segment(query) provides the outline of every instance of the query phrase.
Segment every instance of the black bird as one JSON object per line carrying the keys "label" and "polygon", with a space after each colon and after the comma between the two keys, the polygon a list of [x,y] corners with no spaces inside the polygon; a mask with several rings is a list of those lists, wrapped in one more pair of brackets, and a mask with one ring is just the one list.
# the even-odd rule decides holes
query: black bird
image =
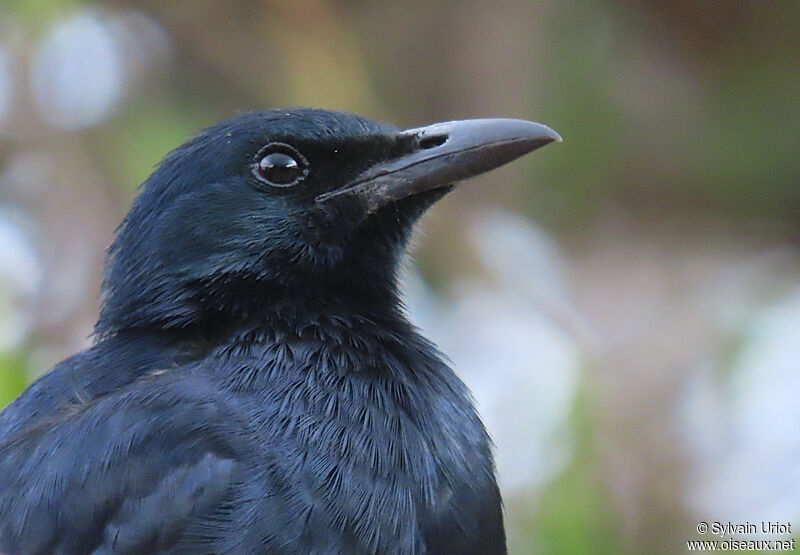
{"label": "black bird", "polygon": [[489,439],[466,387],[404,315],[395,275],[414,222],[457,181],[494,168],[561,137],[541,124],[509,119],[455,121],[404,131],[350,114],[311,109],[248,113],[214,126],[167,155],[145,184],[110,248],[94,345],[59,364],[33,384],[0,414],[0,551],[4,553],[298,553],[489,554],[506,552],[501,505]]}

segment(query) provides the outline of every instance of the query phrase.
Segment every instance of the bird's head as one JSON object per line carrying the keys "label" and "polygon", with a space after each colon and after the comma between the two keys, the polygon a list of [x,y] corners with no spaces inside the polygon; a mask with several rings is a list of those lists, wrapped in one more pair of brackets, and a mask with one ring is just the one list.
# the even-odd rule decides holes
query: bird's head
{"label": "bird's head", "polygon": [[415,220],[456,182],[499,166],[550,142],[561,140],[557,133],[540,124],[514,119],[471,120],[442,123],[406,131],[350,114],[308,108],[248,113],[209,128],[166,156],[144,185],[110,249],[104,284],[104,303],[97,326],[98,333],[106,334],[133,327],[183,327],[222,315],[242,318],[255,313],[272,298],[296,298],[322,303],[342,298],[355,302],[395,295],[395,269]]}

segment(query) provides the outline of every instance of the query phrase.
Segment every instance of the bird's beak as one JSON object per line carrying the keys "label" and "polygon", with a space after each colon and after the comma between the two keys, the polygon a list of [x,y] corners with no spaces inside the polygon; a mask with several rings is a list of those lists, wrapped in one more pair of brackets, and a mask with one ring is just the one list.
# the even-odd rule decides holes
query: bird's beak
{"label": "bird's beak", "polygon": [[373,166],[343,187],[316,197],[318,203],[327,203],[336,199],[357,197],[369,214],[387,203],[419,193],[443,187],[501,166],[548,143],[563,141],[558,133],[544,125],[530,121],[514,119],[475,119],[440,123],[424,127],[407,130],[401,133],[401,138],[409,141],[415,146],[411,152],[400,157]]}

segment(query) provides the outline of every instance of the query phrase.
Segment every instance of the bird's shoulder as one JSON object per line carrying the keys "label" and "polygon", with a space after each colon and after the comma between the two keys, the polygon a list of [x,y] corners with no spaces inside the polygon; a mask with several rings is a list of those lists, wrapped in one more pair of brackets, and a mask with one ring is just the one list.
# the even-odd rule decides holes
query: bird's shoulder
{"label": "bird's shoulder", "polygon": [[45,373],[28,387],[0,413],[0,438],[4,438],[34,421],[57,416],[65,407],[88,403],[99,397],[118,391],[151,372],[174,368],[181,363],[181,350],[168,340],[159,336],[136,333],[131,333],[105,339],[67,358]]}
{"label": "bird's shoulder", "polygon": [[239,473],[247,462],[247,434],[237,409],[199,375],[181,369],[149,372],[123,387],[87,400],[75,399],[60,406],[58,411],[31,418],[0,439],[0,552],[128,552],[157,551],[186,540],[183,534],[197,522],[218,518],[224,523],[225,500],[231,496]]}

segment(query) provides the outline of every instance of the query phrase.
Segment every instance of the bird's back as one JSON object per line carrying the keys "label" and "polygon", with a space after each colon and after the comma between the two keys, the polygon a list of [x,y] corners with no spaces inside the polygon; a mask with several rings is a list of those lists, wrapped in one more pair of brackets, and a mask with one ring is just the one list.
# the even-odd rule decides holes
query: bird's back
{"label": "bird's back", "polygon": [[204,380],[186,373],[180,363],[185,356],[178,344],[164,337],[135,333],[110,338],[62,362],[38,380],[0,414],[0,553],[60,553],[161,551],[175,545],[192,519],[215,513],[217,506],[230,496],[242,442],[237,439],[238,417],[235,407],[222,403]]}

